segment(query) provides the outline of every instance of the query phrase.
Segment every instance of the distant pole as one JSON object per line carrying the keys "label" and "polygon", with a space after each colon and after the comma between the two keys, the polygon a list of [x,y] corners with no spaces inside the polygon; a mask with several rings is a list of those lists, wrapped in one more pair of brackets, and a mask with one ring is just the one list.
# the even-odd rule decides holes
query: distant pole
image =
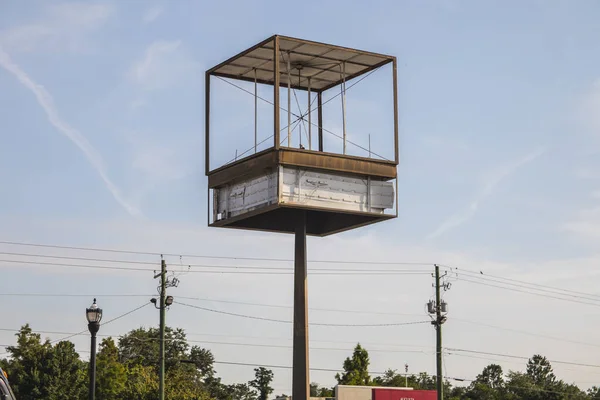
{"label": "distant pole", "polygon": [[440,277],[439,267],[436,263],[435,268],[436,303],[436,319],[435,323],[436,331],[436,372],[437,400],[443,400],[443,382],[442,359],[442,327],[443,321],[441,311]]}
{"label": "distant pole", "polygon": [[308,400],[310,395],[309,368],[308,337],[308,318],[307,295],[307,268],[306,245],[306,211],[302,210],[298,210],[299,219],[296,221],[295,240],[295,255],[294,260],[295,264],[294,275],[294,301],[293,342],[293,368],[292,399]]}
{"label": "distant pole", "polygon": [[409,368],[408,364],[405,364],[405,387],[408,387],[408,368]]}
{"label": "distant pole", "polygon": [[159,400],[165,400],[165,313],[166,303],[165,299],[166,293],[166,264],[165,260],[161,260],[161,273],[160,308],[159,306],[160,314],[160,326],[159,330],[160,334],[159,349],[159,358],[160,362],[159,367]]}

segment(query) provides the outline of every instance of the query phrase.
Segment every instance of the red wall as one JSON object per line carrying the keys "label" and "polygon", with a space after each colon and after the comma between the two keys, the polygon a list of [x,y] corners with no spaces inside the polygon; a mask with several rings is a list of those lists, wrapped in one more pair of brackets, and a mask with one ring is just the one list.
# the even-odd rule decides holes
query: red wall
{"label": "red wall", "polygon": [[437,400],[437,392],[432,390],[405,390],[383,389],[372,389],[372,399],[375,400]]}

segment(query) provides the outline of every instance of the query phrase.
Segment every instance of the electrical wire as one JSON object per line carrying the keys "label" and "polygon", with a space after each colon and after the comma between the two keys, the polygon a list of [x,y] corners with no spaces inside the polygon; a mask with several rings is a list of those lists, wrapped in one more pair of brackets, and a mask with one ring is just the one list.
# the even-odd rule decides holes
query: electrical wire
{"label": "electrical wire", "polygon": [[[600,297],[594,297],[594,295],[563,293],[557,290],[550,290],[543,288],[539,288],[535,287],[535,284],[524,283],[514,283],[508,282],[488,277],[479,273],[472,276],[468,276],[468,279],[483,280],[495,283],[514,287],[521,288],[538,291],[539,292],[557,295],[560,296],[591,301],[600,302]],[[460,279],[463,277],[459,277],[456,279]],[[506,280],[508,279],[504,278]]]}
{"label": "electrical wire", "polygon": [[[503,357],[517,359],[522,359],[529,360],[531,357],[513,355],[487,352],[472,350],[453,348],[446,348],[450,355],[452,351],[453,352],[462,352],[467,353],[487,355]],[[586,367],[595,368],[600,368],[600,365],[594,364],[589,364],[576,362],[555,360],[547,360],[551,363],[569,365]]]}
{"label": "electrical wire", "polygon": [[497,275],[483,274],[482,271],[477,272],[477,271],[461,268],[456,268],[449,266],[444,265],[443,267],[448,268],[452,270],[456,269],[456,274],[461,273],[465,273],[469,274],[474,275],[480,278],[491,278],[498,279],[511,282],[514,282],[534,287],[539,287],[556,291],[564,292],[579,295],[587,296],[595,298],[600,299],[600,295],[596,294],[582,292],[559,288],[557,287],[528,282],[520,280],[498,276]]}
{"label": "electrical wire", "polygon": [[[229,312],[203,307],[177,302],[177,304],[192,308],[215,313],[251,319],[288,324],[293,323],[293,321],[268,318]],[[371,324],[341,324],[319,323],[311,323],[308,325],[319,326],[342,327],[376,327],[399,326],[422,324],[429,324],[431,321],[413,321],[409,322],[395,323]]]}
{"label": "electrical wire", "polygon": [[531,332],[510,328],[502,327],[494,325],[487,324],[475,321],[467,320],[454,317],[453,316],[452,321],[455,321],[469,324],[497,329],[526,335],[558,341],[575,344],[594,347],[600,347],[600,344],[597,344],[560,338]]}
{"label": "electrical wire", "polygon": [[[349,275],[373,276],[384,275],[428,275],[429,273],[421,271],[401,270],[373,270],[367,269],[363,270],[321,269],[309,269],[310,276],[327,275],[334,275],[338,276]],[[154,270],[147,268],[125,267],[107,266],[89,265],[68,263],[57,263],[37,261],[11,260],[0,259],[0,262],[7,263],[24,264],[38,266],[53,266],[68,267],[88,269],[96,269],[109,270],[153,272]],[[241,275],[245,274],[258,275],[292,275],[293,271],[282,272],[260,271],[243,271],[243,269],[252,269],[245,267],[228,267],[240,269],[236,271],[220,270],[216,270],[186,271],[190,273],[207,274],[230,274]],[[221,268],[218,266],[214,266],[210,268]]]}
{"label": "electrical wire", "polygon": [[458,280],[475,284],[491,287],[503,289],[515,292],[524,293],[541,297],[549,298],[558,300],[562,300],[580,304],[590,305],[598,307],[600,304],[596,303],[585,302],[573,299],[561,297],[554,296],[546,294],[528,291],[517,289],[511,287],[496,285],[467,279],[458,277]]}
{"label": "electrical wire", "polygon": [[[0,241],[0,244],[18,246],[47,248],[96,252],[102,252],[154,256],[160,257],[163,256],[191,258],[223,259],[230,260],[260,261],[275,262],[293,262],[293,259],[256,257],[215,256],[192,254],[163,253],[113,249],[56,245],[8,241]],[[432,267],[435,263],[425,262],[400,262],[382,261],[330,260],[308,260],[309,263],[347,264],[378,265],[402,265],[425,266]]]}
{"label": "electrical wire", "polygon": [[[178,299],[202,301],[220,303],[245,305],[252,306],[276,308],[292,309],[293,307],[289,305],[258,303],[238,301],[204,298],[180,296],[177,296]],[[351,313],[359,314],[380,315],[403,316],[422,316],[422,314],[417,314],[395,313],[389,312],[367,311],[340,309],[326,308],[309,308],[309,310],[316,311]]]}
{"label": "electrical wire", "polygon": [[[109,320],[102,323],[103,327],[104,326],[118,320],[135,312],[149,305],[151,303],[144,303],[144,304]],[[49,342],[51,344],[67,340],[72,338],[83,334],[87,332],[87,329],[76,333],[68,333],[68,336],[63,337]],[[4,353],[0,354],[1,357],[9,353],[7,352]],[[8,329],[0,329],[4,331],[8,331]],[[33,333],[38,333],[37,331]]]}

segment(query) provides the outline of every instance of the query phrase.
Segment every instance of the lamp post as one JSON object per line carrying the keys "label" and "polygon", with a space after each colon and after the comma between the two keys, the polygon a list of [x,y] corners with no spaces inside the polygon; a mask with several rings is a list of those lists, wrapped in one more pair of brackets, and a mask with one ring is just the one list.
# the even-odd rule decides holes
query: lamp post
{"label": "lamp post", "polygon": [[95,400],[95,389],[96,367],[96,334],[99,330],[102,317],[102,309],[98,308],[95,297],[92,306],[86,309],[86,315],[88,323],[88,328],[91,334],[91,350],[89,374],[89,400]]}

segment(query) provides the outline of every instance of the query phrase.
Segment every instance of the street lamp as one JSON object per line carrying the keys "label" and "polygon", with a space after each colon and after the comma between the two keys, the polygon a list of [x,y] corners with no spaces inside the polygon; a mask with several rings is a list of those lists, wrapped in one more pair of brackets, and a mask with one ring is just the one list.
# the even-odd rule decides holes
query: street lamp
{"label": "street lamp", "polygon": [[98,308],[95,297],[92,306],[86,309],[86,316],[88,323],[88,328],[91,334],[91,351],[89,375],[89,400],[95,400],[96,356],[96,334],[99,330],[102,317],[102,309]]}

